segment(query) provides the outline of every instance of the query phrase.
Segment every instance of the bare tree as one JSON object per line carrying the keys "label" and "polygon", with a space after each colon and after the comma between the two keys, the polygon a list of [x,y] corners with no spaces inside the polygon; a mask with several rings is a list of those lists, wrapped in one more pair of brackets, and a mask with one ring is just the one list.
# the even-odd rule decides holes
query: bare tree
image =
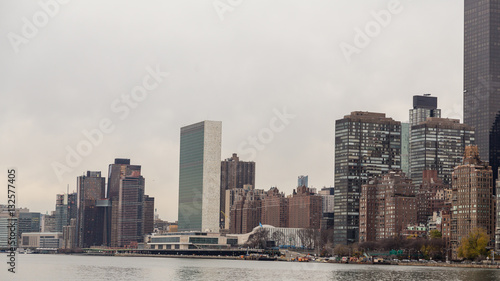
{"label": "bare tree", "polygon": [[271,239],[275,241],[276,245],[277,246],[284,245],[285,241],[285,236],[283,232],[281,231],[276,231],[271,235]]}
{"label": "bare tree", "polygon": [[250,235],[245,245],[252,248],[258,248],[265,249],[266,247],[266,241],[269,240],[269,232],[268,230],[263,228],[259,228],[256,232]]}

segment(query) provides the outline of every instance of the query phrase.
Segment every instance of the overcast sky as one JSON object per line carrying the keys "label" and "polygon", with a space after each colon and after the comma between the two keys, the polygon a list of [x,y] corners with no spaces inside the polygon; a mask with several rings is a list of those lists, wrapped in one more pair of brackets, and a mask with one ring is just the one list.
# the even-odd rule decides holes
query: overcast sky
{"label": "overcast sky", "polygon": [[[353,111],[382,112],[399,121],[407,121],[413,95],[430,93],[436,96],[444,117],[462,118],[463,51],[463,1],[451,0],[354,0],[295,0],[238,0],[114,1],[74,0],[42,7],[37,1],[0,1],[0,117],[0,165],[6,182],[8,167],[18,168],[17,205],[42,213],[54,211],[56,194],[76,190],[76,177],[88,170],[107,172],[108,166],[116,158],[130,158],[132,164],[142,165],[142,173],[146,180],[146,193],[156,198],[155,204],[161,219],[177,220],[180,127],[204,120],[222,120],[222,159],[229,158],[233,152],[239,152],[241,160],[256,161],[256,188],[265,189],[275,186],[289,195],[296,186],[298,175],[309,175],[309,185],[319,188],[333,185],[334,122]],[[0,203],[6,203],[7,188],[5,183]]]}

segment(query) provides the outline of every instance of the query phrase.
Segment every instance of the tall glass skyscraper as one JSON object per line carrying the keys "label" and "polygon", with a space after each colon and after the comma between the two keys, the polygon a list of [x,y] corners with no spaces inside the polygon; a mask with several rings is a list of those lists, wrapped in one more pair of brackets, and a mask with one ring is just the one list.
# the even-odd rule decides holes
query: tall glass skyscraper
{"label": "tall glass skyscraper", "polygon": [[435,118],[431,117],[426,121],[412,127],[410,141],[410,164],[411,178],[417,186],[422,183],[422,173],[426,170],[436,170],[439,177],[446,185],[451,185],[451,177],[454,167],[462,163],[465,147],[474,144],[475,140],[474,135],[474,131],[472,127],[461,123],[457,119]]}
{"label": "tall glass skyscraper", "polygon": [[105,178],[101,176],[101,171],[87,171],[86,175],[79,176],[77,179],[77,241],[78,247],[85,248],[92,246],[99,246],[103,244],[104,219],[103,215],[96,206],[96,201],[104,198],[105,194]]}
{"label": "tall glass skyscraper", "polygon": [[353,112],[342,119],[336,121],[335,134],[335,187],[334,220],[334,244],[345,244],[357,242],[359,237],[359,210],[361,186],[367,183],[369,178],[387,173],[392,169],[401,169],[401,123],[385,116],[383,113],[359,112]]}
{"label": "tall glass skyscraper", "polygon": [[[143,241],[144,206],[145,180],[141,173],[141,165],[130,165],[130,159],[115,159],[115,163],[109,165],[108,184],[108,198],[111,202],[111,212],[110,245],[113,247],[120,247],[137,243]],[[105,208],[102,208],[102,213],[105,214]]]}
{"label": "tall glass skyscraper", "polygon": [[221,140],[222,122],[218,121],[204,121],[181,128],[180,147],[179,190],[178,221],[178,227],[179,231],[206,231],[219,232],[221,160]]}
{"label": "tall glass skyscraper", "polygon": [[493,169],[494,179],[497,179],[497,171],[500,160],[500,57],[500,13],[500,0],[486,0],[482,1],[472,0],[465,0],[464,15],[464,123],[475,127],[476,141],[481,159],[488,160]]}
{"label": "tall glass skyscraper", "polygon": [[429,93],[421,96],[417,95],[413,96],[413,108],[409,112],[410,127],[418,124],[425,121],[429,117],[441,117],[441,110],[437,108],[437,97],[432,97]]}

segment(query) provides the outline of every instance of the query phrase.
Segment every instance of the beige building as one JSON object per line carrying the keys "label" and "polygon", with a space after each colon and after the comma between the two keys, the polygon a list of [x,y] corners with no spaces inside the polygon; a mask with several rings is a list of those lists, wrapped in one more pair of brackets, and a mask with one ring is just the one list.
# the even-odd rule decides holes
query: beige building
{"label": "beige building", "polygon": [[23,233],[21,237],[21,241],[20,246],[22,248],[32,248],[53,249],[57,249],[61,247],[63,243],[63,234],[59,232],[32,232],[30,233]]}

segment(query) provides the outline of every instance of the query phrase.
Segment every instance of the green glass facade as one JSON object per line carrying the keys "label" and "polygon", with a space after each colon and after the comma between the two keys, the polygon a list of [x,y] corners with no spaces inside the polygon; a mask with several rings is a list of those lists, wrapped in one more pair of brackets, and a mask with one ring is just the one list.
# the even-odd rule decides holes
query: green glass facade
{"label": "green glass facade", "polygon": [[181,128],[180,155],[179,195],[178,220],[178,227],[179,231],[193,231],[202,229],[202,209],[203,175],[204,137],[204,122]]}

